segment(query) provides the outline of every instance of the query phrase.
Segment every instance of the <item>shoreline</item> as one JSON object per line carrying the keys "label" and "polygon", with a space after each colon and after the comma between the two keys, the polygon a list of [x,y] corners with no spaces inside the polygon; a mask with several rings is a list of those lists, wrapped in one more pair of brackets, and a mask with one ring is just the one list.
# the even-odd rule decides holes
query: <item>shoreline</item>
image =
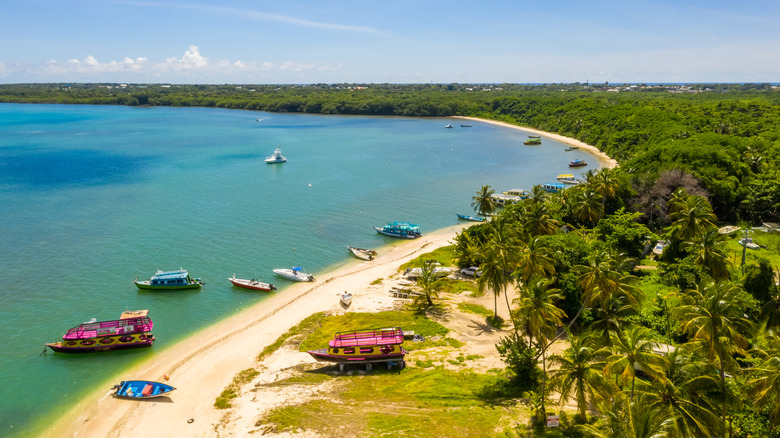
{"label": "shoreline", "polygon": [[576,139],[553,133],[543,131],[536,129],[493,120],[474,117],[460,116],[452,116],[452,118],[467,120],[477,121],[504,127],[517,129],[538,135],[575,147],[582,149],[591,153],[598,158],[604,167],[612,169],[619,166],[618,162],[596,147],[588,144]]}
{"label": "shoreline", "polygon": [[[272,297],[197,332],[127,372],[127,379],[163,380],[166,374],[171,378],[167,382],[178,389],[169,397],[136,402],[113,398],[109,388],[96,391],[72,406],[61,418],[43,432],[42,436],[58,437],[183,436],[211,436],[225,412],[212,407],[216,399],[240,371],[255,366],[258,354],[306,317],[321,311],[341,311],[338,296],[346,289],[353,293],[353,303],[361,298],[361,290],[379,278],[387,279],[396,273],[400,265],[424,253],[449,244],[459,231],[473,224],[463,223],[429,233],[418,239],[383,246],[375,260],[367,262],[356,259],[332,270],[319,274],[315,283],[296,283]],[[393,303],[390,296],[386,303],[371,302],[371,306]]]}

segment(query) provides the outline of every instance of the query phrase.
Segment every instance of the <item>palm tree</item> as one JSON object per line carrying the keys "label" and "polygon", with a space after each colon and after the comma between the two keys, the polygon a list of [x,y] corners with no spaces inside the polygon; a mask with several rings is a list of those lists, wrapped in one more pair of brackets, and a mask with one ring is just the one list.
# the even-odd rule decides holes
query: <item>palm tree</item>
{"label": "palm tree", "polygon": [[670,208],[670,218],[673,222],[668,228],[672,230],[680,241],[688,241],[702,233],[707,229],[715,226],[716,217],[712,211],[712,207],[704,197],[691,195],[677,201],[676,199]]}
{"label": "palm tree", "polygon": [[543,189],[542,185],[534,185],[531,189],[529,196],[525,200],[526,203],[533,203],[538,204],[542,203],[549,197],[549,193]]}
{"label": "palm tree", "polygon": [[440,281],[436,276],[432,266],[428,261],[423,261],[420,266],[421,270],[420,274],[415,281],[420,288],[422,294],[416,297],[413,304],[419,309],[428,308],[434,305],[433,299],[438,299],[438,293]]}
{"label": "palm tree", "polygon": [[622,328],[626,317],[634,315],[638,313],[638,305],[634,303],[625,303],[629,300],[623,295],[611,296],[606,308],[599,307],[595,309],[594,322],[589,326],[589,330],[598,333],[603,333],[603,340],[605,345],[610,346],[611,342],[610,332],[616,332],[619,336],[622,332]]}
{"label": "palm tree", "polygon": [[666,363],[665,358],[653,352],[654,345],[650,340],[650,330],[641,326],[633,326],[619,335],[611,332],[613,354],[608,357],[605,362],[604,373],[610,373],[618,377],[624,386],[630,378],[631,384],[630,397],[633,401],[637,373],[638,369],[652,378],[662,378]]}
{"label": "palm tree", "polygon": [[543,202],[535,202],[529,204],[524,213],[523,219],[523,228],[528,236],[550,235],[556,232],[560,225],[558,221],[551,215],[547,204]]}
{"label": "palm tree", "polygon": [[491,214],[496,210],[496,205],[491,196],[496,192],[488,185],[484,185],[480,190],[476,192],[476,196],[472,196],[473,202],[470,204],[479,215],[484,216]]}
{"label": "palm tree", "polygon": [[749,392],[754,398],[756,405],[766,408],[772,421],[777,425],[780,420],[780,337],[771,333],[766,340],[767,346],[765,349],[758,349],[751,350],[752,356],[760,358],[761,363],[750,371],[751,378],[748,382]]}
{"label": "palm tree", "polygon": [[610,199],[616,197],[620,186],[618,179],[615,176],[615,171],[607,168],[603,168],[592,173],[590,171],[586,177],[588,186],[592,187],[594,191],[601,196],[601,206],[599,219],[603,216],[605,208],[605,203],[606,199]]}
{"label": "palm tree", "polygon": [[572,211],[576,220],[581,223],[588,222],[592,228],[601,217],[604,209],[603,203],[604,197],[599,195],[597,191],[585,185],[582,189],[578,189],[574,198],[572,207]]}
{"label": "palm tree", "polygon": [[604,416],[604,425],[594,424],[580,425],[576,427],[587,436],[592,436],[598,438],[655,438],[668,437],[673,430],[673,419],[667,417],[665,412],[657,409],[648,409],[643,396],[633,400],[628,399],[624,393],[620,393],[609,403],[601,403],[599,409]]}
{"label": "palm tree", "polygon": [[730,278],[730,274],[728,267],[731,263],[726,251],[728,237],[719,233],[717,228],[713,226],[708,228],[696,236],[692,242],[683,243],[683,247],[691,253],[695,255],[694,263],[705,267],[712,278],[717,281],[726,280]]}
{"label": "palm tree", "polygon": [[554,355],[549,358],[551,366],[558,368],[551,370],[550,387],[560,393],[559,403],[563,404],[568,399],[575,398],[582,421],[586,421],[586,410],[589,404],[593,405],[599,400],[604,400],[617,390],[611,382],[603,376],[602,370],[604,365],[603,360],[608,355],[608,350],[597,347],[591,334],[574,337],[568,332],[570,346],[560,355]]}
{"label": "palm tree", "polygon": [[533,237],[520,251],[517,257],[517,264],[518,268],[516,274],[522,282],[527,282],[533,275],[553,275],[555,272],[554,262],[549,253],[549,249],[545,244],[543,238],[537,237]]}
{"label": "palm tree", "polygon": [[592,255],[588,259],[588,266],[580,265],[575,266],[572,271],[578,274],[578,284],[584,289],[583,301],[586,306],[591,307],[596,303],[603,308],[607,308],[612,297],[619,294],[626,296],[628,303],[637,304],[642,291],[628,283],[636,279],[633,275],[624,274],[619,270],[618,261],[623,259],[603,251]]}
{"label": "palm tree", "polygon": [[529,338],[529,343],[535,340],[542,356],[542,380],[541,393],[543,418],[545,413],[544,402],[546,395],[546,352],[548,340],[555,336],[556,328],[562,324],[562,319],[566,316],[565,312],[556,306],[555,302],[564,298],[559,289],[551,287],[552,280],[540,277],[532,277],[520,290],[520,295],[514,319],[521,321]]}
{"label": "palm tree", "polygon": [[482,274],[477,283],[480,291],[490,288],[494,294],[494,316],[497,321],[497,298],[500,293],[504,293],[507,303],[507,308],[511,311],[506,291],[508,285],[513,281],[511,274],[513,267],[513,256],[517,247],[517,240],[513,230],[502,217],[498,216],[489,223],[489,238],[480,251]]}
{"label": "palm tree", "polygon": [[686,295],[690,304],[683,305],[677,308],[683,322],[682,329],[692,338],[686,346],[693,351],[699,353],[717,366],[721,384],[720,390],[722,398],[721,415],[724,428],[726,424],[726,402],[727,390],[725,376],[727,366],[734,364],[733,354],[737,353],[744,354],[748,344],[744,334],[750,333],[752,329],[750,322],[744,318],[744,306],[741,305],[742,301],[738,299],[739,287],[729,282],[708,283],[695,290],[688,291]]}

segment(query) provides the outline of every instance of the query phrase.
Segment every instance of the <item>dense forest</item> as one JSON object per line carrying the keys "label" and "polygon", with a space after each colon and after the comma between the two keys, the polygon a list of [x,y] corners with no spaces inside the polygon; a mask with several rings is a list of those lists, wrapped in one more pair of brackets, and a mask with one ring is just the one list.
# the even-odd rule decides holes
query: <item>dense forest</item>
{"label": "dense forest", "polygon": [[642,194],[641,201],[649,208],[656,208],[663,201],[653,198],[659,177],[668,170],[675,169],[693,177],[690,183],[706,194],[719,218],[729,222],[744,221],[756,224],[766,221],[778,221],[780,213],[780,181],[777,171],[780,130],[780,89],[766,84],[633,85],[577,84],[541,85],[495,84],[422,84],[202,85],[129,84],[22,84],[0,85],[0,102],[222,107],[226,108],[284,112],[428,117],[433,116],[471,116],[497,120],[572,137],[597,147],[619,161]]}
{"label": "dense forest", "polygon": [[[536,185],[524,200],[499,210],[492,200],[493,189],[486,185],[473,196],[475,212],[492,218],[459,233],[453,251],[460,267],[478,266],[483,274],[476,280],[480,290],[494,293],[494,314],[488,323],[509,326],[508,335],[497,347],[507,365],[507,384],[492,395],[514,399],[525,390],[535,418],[519,436],[594,437],[780,437],[780,286],[780,234],[755,230],[751,226],[777,221],[780,213],[780,89],[765,84],[684,86],[583,84],[521,85],[512,84],[326,85],[287,86],[251,85],[196,85],[38,84],[32,85],[0,85],[0,102],[202,106],[269,111],[412,116],[475,116],[553,132],[595,145],[619,161],[620,167],[588,172],[583,183],[551,195]],[[560,430],[544,429],[545,415],[567,400],[576,406],[576,413],[563,416]],[[433,306],[436,287],[423,266],[424,311]],[[560,337],[568,341],[566,350],[553,354],[548,348]],[[510,321],[498,320],[499,299],[506,300]],[[752,236],[757,247],[749,252],[742,236]],[[654,258],[648,255],[655,242],[662,242]],[[509,287],[517,291],[517,299],[510,303]],[[724,232],[723,224],[740,225]]]}

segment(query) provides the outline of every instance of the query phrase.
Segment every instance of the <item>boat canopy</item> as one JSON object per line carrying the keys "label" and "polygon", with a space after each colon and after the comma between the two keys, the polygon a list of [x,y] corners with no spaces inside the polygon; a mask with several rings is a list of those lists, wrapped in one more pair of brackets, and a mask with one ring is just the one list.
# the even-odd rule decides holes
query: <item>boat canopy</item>
{"label": "boat canopy", "polygon": [[169,271],[166,272],[162,271],[158,271],[152,278],[152,280],[166,280],[183,279],[187,279],[189,275],[187,271],[179,269],[181,270]]}
{"label": "boat canopy", "polygon": [[301,267],[297,267],[297,266],[292,268],[293,271],[298,272],[302,271],[304,269]]}
{"label": "boat canopy", "polygon": [[386,229],[407,230],[412,231],[419,232],[419,225],[413,224],[406,222],[401,222],[398,221],[389,223],[385,227]]}

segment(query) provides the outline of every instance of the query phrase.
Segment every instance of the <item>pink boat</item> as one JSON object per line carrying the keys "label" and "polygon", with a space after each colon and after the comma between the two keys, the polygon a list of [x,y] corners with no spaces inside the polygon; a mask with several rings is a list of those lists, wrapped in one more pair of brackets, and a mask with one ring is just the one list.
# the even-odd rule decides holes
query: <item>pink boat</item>
{"label": "pink boat", "polygon": [[45,344],[55,352],[73,353],[101,351],[146,347],[151,346],[156,339],[152,334],[153,322],[148,316],[148,310],[140,310],[138,311],[126,311],[121,315],[120,319],[98,322],[94,320],[79,325],[68,330],[59,342]]}
{"label": "pink boat", "polygon": [[338,363],[342,372],[345,364],[350,363],[366,363],[370,371],[370,363],[389,362],[398,362],[400,369],[405,367],[404,358],[407,352],[402,346],[404,336],[401,328],[367,329],[336,333],[334,339],[330,341],[327,349],[310,350],[308,352],[316,361]]}

